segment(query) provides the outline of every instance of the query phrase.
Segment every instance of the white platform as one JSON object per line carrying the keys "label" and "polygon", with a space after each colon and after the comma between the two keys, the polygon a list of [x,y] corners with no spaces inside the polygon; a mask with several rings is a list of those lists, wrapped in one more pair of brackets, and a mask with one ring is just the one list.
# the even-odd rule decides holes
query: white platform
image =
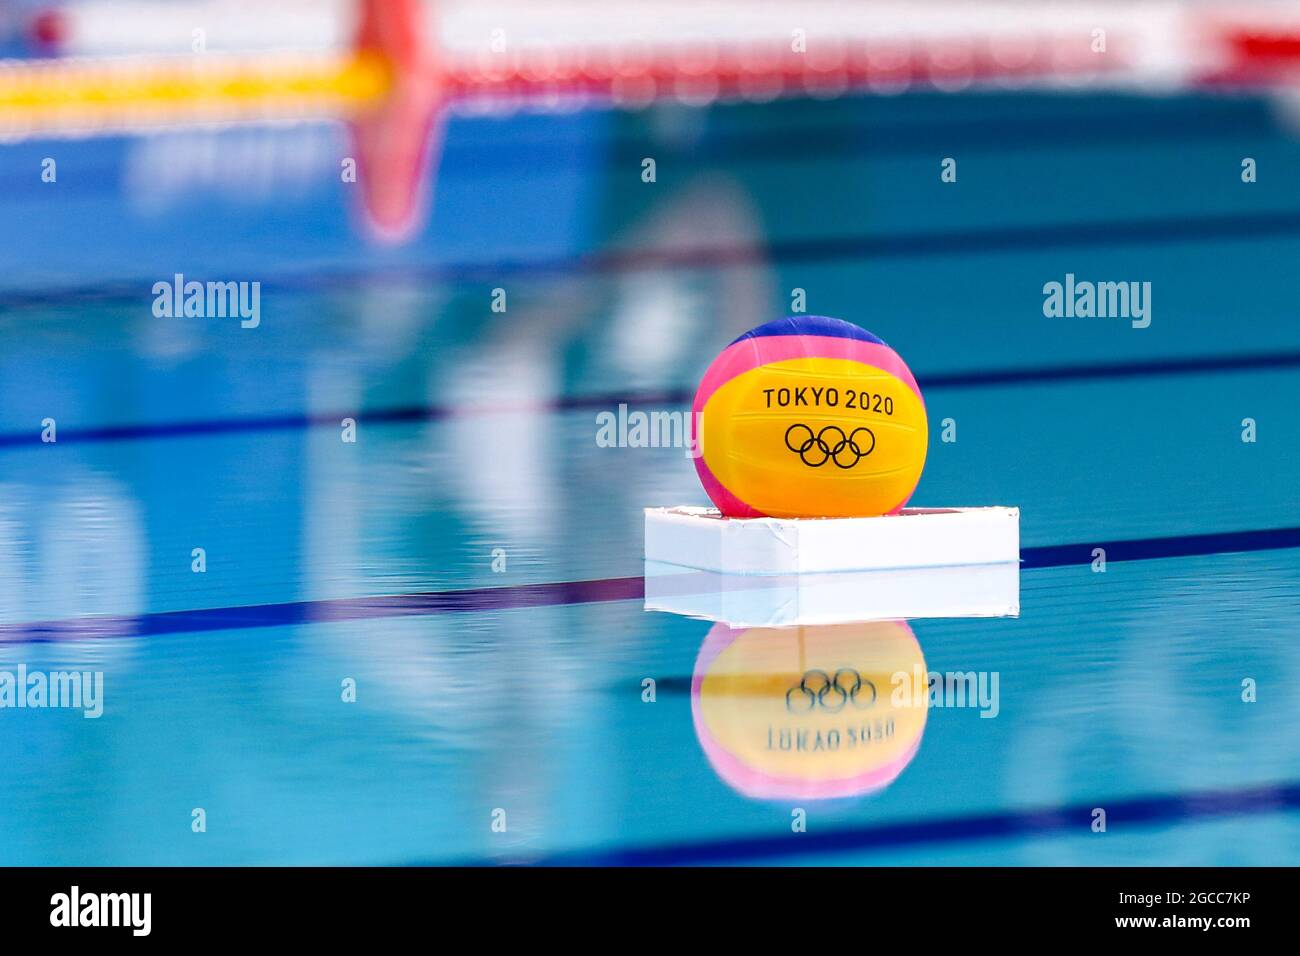
{"label": "white platform", "polygon": [[723,518],[715,509],[693,507],[645,509],[645,557],[647,561],[727,574],[776,575],[993,564],[1019,561],[1019,508],[999,507],[932,509],[907,509],[897,515],[863,518],[799,519],[756,518],[746,519]]}
{"label": "white platform", "polygon": [[645,608],[726,623],[734,627],[781,627],[898,619],[1019,616],[1019,561],[951,567],[777,575],[732,575],[652,562],[645,563]]}

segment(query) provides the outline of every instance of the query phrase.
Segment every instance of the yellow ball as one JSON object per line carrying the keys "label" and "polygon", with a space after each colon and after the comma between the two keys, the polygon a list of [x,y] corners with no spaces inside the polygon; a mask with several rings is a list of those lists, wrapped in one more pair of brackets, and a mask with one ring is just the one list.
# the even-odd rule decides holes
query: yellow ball
{"label": "yellow ball", "polygon": [[921,477],[928,444],[928,424],[923,399],[910,370],[894,350],[866,331],[837,319],[804,315],[768,323],[741,336],[714,361],[703,378],[694,403],[693,427],[697,450],[696,467],[707,493],[724,515],[735,517],[850,517],[895,513],[906,504]]}

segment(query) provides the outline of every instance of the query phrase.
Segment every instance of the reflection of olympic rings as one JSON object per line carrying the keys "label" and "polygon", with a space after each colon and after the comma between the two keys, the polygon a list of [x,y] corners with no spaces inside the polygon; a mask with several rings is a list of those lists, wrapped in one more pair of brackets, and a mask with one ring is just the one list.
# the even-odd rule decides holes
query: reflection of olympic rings
{"label": "reflection of olympic rings", "polygon": [[[876,440],[873,432],[868,427],[858,427],[846,435],[842,428],[832,425],[825,426],[815,435],[809,426],[802,424],[793,424],[785,432],[785,445],[791,451],[797,453],[805,465],[816,468],[831,460],[841,469],[850,469],[874,450]],[[859,433],[864,433],[871,440],[865,448],[858,440]],[[792,434],[801,429],[799,441],[792,443]]]}
{"label": "reflection of olympic rings", "polygon": [[[857,709],[873,707],[877,699],[877,691],[874,683],[862,677],[855,669],[841,668],[832,676],[821,670],[811,670],[805,673],[797,686],[790,688],[786,694],[786,709],[792,713],[808,713],[819,707],[830,713],[837,713],[850,703]],[[865,702],[858,700],[865,690],[870,692],[870,698]]]}

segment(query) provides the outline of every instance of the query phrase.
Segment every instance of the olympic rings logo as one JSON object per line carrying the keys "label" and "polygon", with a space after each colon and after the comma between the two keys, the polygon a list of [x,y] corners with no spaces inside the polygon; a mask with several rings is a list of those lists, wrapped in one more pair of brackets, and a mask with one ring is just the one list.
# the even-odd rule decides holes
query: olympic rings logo
{"label": "olympic rings logo", "polygon": [[[805,465],[816,468],[831,460],[840,469],[850,469],[874,450],[876,439],[874,433],[865,426],[856,428],[847,434],[839,426],[827,425],[815,434],[809,426],[802,424],[793,424],[785,432],[785,443],[787,448],[798,455]],[[864,447],[858,436],[863,433],[870,442]],[[798,440],[792,441],[792,435],[796,435]]]}
{"label": "olympic rings logo", "polygon": [[877,700],[877,691],[873,682],[863,678],[859,672],[850,668],[840,668],[833,676],[822,670],[817,669],[806,672],[797,686],[790,688],[786,694],[786,707],[789,712],[798,714],[809,713],[819,708],[829,713],[839,713],[847,704],[857,709],[866,709],[874,706]]}

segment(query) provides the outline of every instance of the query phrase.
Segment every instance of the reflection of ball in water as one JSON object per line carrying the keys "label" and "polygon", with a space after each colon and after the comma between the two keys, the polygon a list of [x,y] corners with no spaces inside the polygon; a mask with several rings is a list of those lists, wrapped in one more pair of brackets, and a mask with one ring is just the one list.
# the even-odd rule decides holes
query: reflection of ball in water
{"label": "reflection of ball in water", "polygon": [[925,674],[925,663],[918,642],[905,621],[778,628],[733,629],[722,623],[712,627],[698,656],[692,682],[692,709],[697,736],[715,770],[729,785],[746,796],[767,799],[839,798],[873,792],[890,784],[911,761],[920,744],[926,720],[928,696],[907,694],[894,701],[895,675]]}
{"label": "reflection of ball in water", "polygon": [[864,516],[892,513],[904,507],[919,481],[926,457],[928,430],[925,407],[914,378],[899,355],[872,334],[841,320],[816,316],[798,316],[767,323],[738,338],[722,352],[705,373],[693,402],[693,433],[702,453],[694,460],[708,496],[726,516],[825,517]]}

